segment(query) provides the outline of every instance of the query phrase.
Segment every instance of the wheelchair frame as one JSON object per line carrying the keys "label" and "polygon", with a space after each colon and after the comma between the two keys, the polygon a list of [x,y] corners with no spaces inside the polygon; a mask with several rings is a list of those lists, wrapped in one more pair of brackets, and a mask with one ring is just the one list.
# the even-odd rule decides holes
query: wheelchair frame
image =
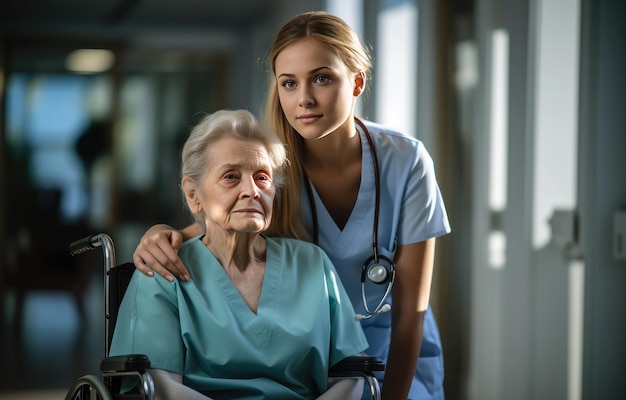
{"label": "wheelchair frame", "polygon": [[[124,293],[128,282],[120,283],[120,275],[124,272],[128,273],[128,280],[134,271],[134,264],[128,263],[117,266],[113,241],[110,236],[104,233],[100,233],[83,238],[71,243],[69,247],[70,253],[74,256],[102,247],[104,255],[105,335],[105,356],[100,365],[101,378],[91,375],[86,375],[80,378],[72,385],[67,394],[65,400],[99,399],[103,400],[124,399],[138,399],[155,400],[154,382],[148,370],[150,366],[149,358],[142,354],[137,354],[109,357],[110,343],[114,327],[117,320],[117,309],[111,310],[110,301],[113,291],[118,308]],[[357,355],[346,358],[329,370],[329,377],[362,377],[366,380],[372,400],[381,399],[380,387],[374,372],[380,372],[385,370],[385,365],[381,360],[375,357]],[[138,389],[140,393],[120,393],[121,381],[122,377],[135,377],[139,382]],[[110,285],[113,278],[115,285]]]}
{"label": "wheelchair frame", "polygon": [[[75,256],[102,246],[104,256],[105,336],[105,356],[100,365],[101,379],[91,375],[86,375],[78,379],[72,386],[66,396],[65,400],[99,399],[103,400],[116,399],[139,399],[154,400],[155,396],[154,389],[154,382],[148,371],[150,367],[150,362],[147,356],[138,354],[109,357],[110,342],[118,310],[114,310],[114,318],[111,322],[112,316],[110,306],[111,284],[111,275],[119,268],[116,263],[114,245],[110,236],[104,233],[100,233],[83,238],[71,243],[69,247],[70,253]],[[138,386],[139,394],[135,393],[121,394],[119,391],[122,377],[135,377],[141,382]],[[119,300],[124,296],[121,292]]]}

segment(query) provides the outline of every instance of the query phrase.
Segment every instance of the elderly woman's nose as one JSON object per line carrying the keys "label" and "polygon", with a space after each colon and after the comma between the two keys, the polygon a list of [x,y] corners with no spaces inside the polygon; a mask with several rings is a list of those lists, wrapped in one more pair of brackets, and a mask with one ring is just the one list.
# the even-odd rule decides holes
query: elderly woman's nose
{"label": "elderly woman's nose", "polygon": [[253,197],[255,198],[260,196],[260,192],[255,180],[254,176],[247,176],[242,179],[241,184],[242,188],[241,192],[243,196],[248,197]]}

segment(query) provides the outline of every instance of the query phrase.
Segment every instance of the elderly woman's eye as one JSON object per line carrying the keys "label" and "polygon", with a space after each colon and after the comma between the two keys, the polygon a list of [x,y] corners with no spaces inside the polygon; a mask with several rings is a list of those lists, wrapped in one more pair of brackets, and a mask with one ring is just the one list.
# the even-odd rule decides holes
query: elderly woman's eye
{"label": "elderly woman's eye", "polygon": [[269,174],[261,173],[262,174],[257,174],[256,179],[260,181],[269,181],[271,180],[271,176]]}

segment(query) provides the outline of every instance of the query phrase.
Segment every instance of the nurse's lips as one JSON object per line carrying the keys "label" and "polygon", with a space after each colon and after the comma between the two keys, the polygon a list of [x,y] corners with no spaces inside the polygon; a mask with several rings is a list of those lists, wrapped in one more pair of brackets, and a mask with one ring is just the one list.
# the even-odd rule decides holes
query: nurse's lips
{"label": "nurse's lips", "polygon": [[305,114],[297,117],[297,120],[301,121],[301,122],[306,124],[314,122],[318,120],[323,115],[315,114]]}

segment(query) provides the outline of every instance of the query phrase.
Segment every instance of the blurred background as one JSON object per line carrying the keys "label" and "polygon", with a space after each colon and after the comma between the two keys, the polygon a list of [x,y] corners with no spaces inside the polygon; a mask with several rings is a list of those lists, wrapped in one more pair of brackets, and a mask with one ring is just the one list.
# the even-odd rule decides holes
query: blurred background
{"label": "blurred background", "polygon": [[347,20],[374,50],[375,68],[367,95],[358,103],[360,116],[403,130],[421,139],[432,153],[454,232],[438,241],[432,304],[439,321],[444,347],[448,399],[626,399],[626,187],[626,112],[625,2],[618,0],[227,0],[24,0],[1,2],[0,13],[0,399],[60,399],[79,376],[97,373],[104,350],[101,253],[69,257],[68,243],[87,234],[105,232],[115,240],[118,263],[127,262],[145,229],[161,221],[180,228],[187,224],[179,192],[179,152],[191,126],[205,113],[222,108],[247,108],[260,116],[266,85],[265,55],[276,31],[287,19],[302,11],[327,10]]}

